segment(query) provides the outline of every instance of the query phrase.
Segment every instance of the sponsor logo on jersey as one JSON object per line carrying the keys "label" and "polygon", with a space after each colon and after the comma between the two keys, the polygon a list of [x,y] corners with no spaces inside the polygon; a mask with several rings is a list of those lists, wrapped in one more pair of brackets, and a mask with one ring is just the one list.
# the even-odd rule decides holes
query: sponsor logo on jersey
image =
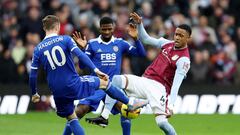
{"label": "sponsor logo on jersey", "polygon": [[174,61],[178,59],[180,57],[178,55],[174,55],[171,59]]}
{"label": "sponsor logo on jersey", "polygon": [[113,46],[113,48],[114,52],[118,52],[119,49],[118,46]]}
{"label": "sponsor logo on jersey", "polygon": [[103,53],[102,55],[101,53],[101,58],[102,62],[116,62],[116,54],[114,53]]}

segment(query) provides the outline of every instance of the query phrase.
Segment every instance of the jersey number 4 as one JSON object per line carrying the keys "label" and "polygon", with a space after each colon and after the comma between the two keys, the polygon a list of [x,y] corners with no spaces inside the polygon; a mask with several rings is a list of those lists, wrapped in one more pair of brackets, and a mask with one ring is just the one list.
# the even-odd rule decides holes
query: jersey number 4
{"label": "jersey number 4", "polygon": [[[66,62],[66,58],[65,54],[63,50],[60,46],[54,46],[51,51],[51,55],[49,51],[49,50],[44,51],[44,54],[47,58],[50,65],[53,71],[54,69],[55,71],[56,67],[55,65],[59,66],[63,66]],[[56,51],[58,51],[61,57],[61,61],[58,60],[56,55]]]}

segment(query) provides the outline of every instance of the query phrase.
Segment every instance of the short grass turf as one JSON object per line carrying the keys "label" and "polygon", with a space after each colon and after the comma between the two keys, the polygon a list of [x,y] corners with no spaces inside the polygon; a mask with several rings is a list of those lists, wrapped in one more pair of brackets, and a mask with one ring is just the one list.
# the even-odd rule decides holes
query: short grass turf
{"label": "short grass turf", "polygon": [[[61,135],[64,128],[66,120],[56,116],[55,112],[30,112],[24,115],[0,115],[0,135]],[[231,114],[223,115],[213,114],[215,115],[182,115],[178,114],[171,118],[170,117],[170,121],[173,125],[177,131],[178,135],[240,135],[240,116]],[[157,126],[153,115],[140,115],[140,117],[136,119],[132,120],[132,135],[164,135],[163,133]],[[86,135],[121,135],[122,133],[119,119],[119,115],[113,116],[112,114],[109,121],[110,122],[108,127],[104,128],[86,123],[84,117],[81,121],[81,124],[84,128]],[[93,114],[89,114],[85,117],[93,117],[98,116]]]}

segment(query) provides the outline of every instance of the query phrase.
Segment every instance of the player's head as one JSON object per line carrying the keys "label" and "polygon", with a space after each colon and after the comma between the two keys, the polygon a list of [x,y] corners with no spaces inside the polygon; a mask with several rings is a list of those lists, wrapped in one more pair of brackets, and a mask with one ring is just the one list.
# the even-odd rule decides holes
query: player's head
{"label": "player's head", "polygon": [[42,19],[43,28],[45,32],[49,32],[49,31],[53,32],[57,32],[58,33],[60,29],[60,21],[58,17],[53,15],[48,15]]}
{"label": "player's head", "polygon": [[178,26],[175,31],[174,38],[175,43],[175,47],[180,48],[184,47],[188,44],[187,43],[190,38],[192,31],[190,27],[191,26],[189,26],[185,24],[182,24]]}
{"label": "player's head", "polygon": [[102,36],[102,38],[106,40],[106,39],[109,40],[110,40],[113,34],[114,30],[114,25],[113,20],[109,17],[103,17],[102,19],[101,17],[100,24],[100,33]]}

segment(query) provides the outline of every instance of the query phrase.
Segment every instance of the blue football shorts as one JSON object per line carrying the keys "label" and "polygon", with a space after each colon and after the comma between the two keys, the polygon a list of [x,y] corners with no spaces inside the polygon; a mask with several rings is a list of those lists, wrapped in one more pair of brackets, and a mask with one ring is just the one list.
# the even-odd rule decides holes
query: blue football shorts
{"label": "blue football shorts", "polygon": [[58,116],[62,117],[66,117],[72,114],[73,114],[75,106],[74,105],[74,100],[76,100],[88,97],[92,95],[94,95],[95,91],[99,89],[100,84],[100,80],[98,77],[94,76],[81,76],[80,78],[80,82],[75,84],[77,85],[73,88],[77,90],[76,96],[74,98],[58,97],[54,97],[54,99],[56,106],[56,111]]}

